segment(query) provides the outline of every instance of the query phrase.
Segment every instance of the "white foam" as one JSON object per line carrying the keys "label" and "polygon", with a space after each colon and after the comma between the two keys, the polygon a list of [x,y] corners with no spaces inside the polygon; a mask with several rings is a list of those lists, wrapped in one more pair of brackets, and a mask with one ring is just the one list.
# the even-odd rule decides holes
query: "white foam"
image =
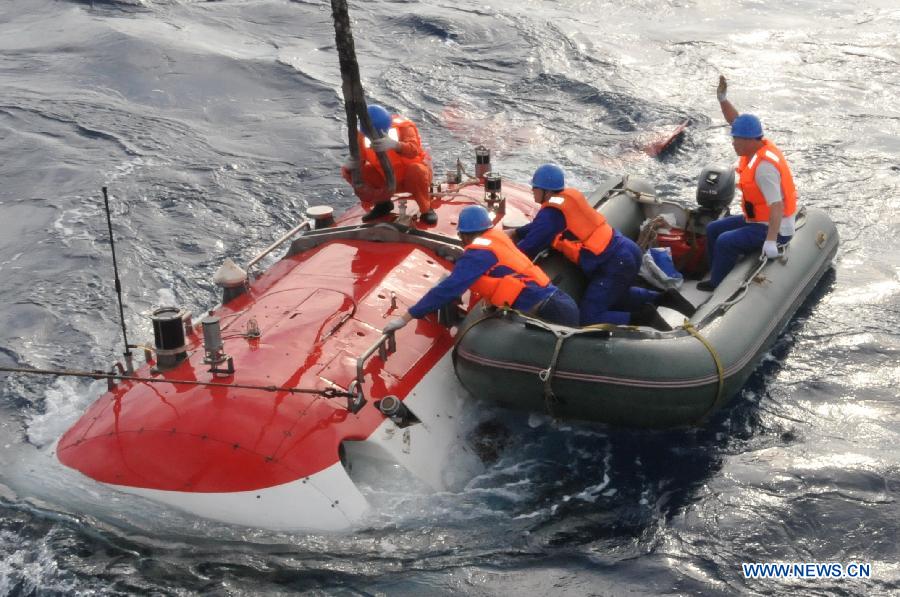
{"label": "white foam", "polygon": [[75,591],[76,585],[73,578],[67,578],[68,573],[61,571],[54,553],[54,549],[50,544],[50,535],[35,542],[6,531],[0,531],[0,545],[4,546],[0,551],[4,556],[0,561],[0,595],[46,593],[70,594]]}
{"label": "white foam", "polygon": [[157,295],[156,304],[161,305],[168,306],[172,306],[177,305],[176,298],[174,291],[170,288],[162,288],[157,290]]}
{"label": "white foam", "polygon": [[30,443],[40,447],[52,443],[77,421],[88,405],[98,398],[106,389],[106,381],[97,381],[87,384],[82,379],[62,377],[56,380],[51,387],[47,389],[44,402],[44,412],[31,415],[26,424],[26,434]]}

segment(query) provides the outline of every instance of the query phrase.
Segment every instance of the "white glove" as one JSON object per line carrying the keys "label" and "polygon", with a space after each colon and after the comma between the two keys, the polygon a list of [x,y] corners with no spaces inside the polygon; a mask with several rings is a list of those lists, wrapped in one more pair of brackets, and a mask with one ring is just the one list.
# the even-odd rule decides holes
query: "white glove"
{"label": "white glove", "polygon": [[349,159],[345,162],[343,166],[349,171],[353,171],[355,169],[359,167],[359,161],[352,158],[347,158]]}
{"label": "white glove", "polygon": [[779,257],[778,247],[776,241],[770,240],[766,240],[763,245],[762,252],[765,257],[770,259]]}
{"label": "white glove", "polygon": [[378,139],[373,140],[371,144],[372,148],[377,152],[384,152],[389,150],[393,150],[399,147],[399,142],[393,139],[388,136],[385,136]]}
{"label": "white glove", "polygon": [[388,322],[382,330],[383,334],[388,334],[396,331],[404,327],[408,322],[402,317],[394,317]]}
{"label": "white glove", "polygon": [[724,76],[720,75],[719,81],[717,89],[717,98],[720,103],[726,101],[727,97],[727,84],[726,80]]}

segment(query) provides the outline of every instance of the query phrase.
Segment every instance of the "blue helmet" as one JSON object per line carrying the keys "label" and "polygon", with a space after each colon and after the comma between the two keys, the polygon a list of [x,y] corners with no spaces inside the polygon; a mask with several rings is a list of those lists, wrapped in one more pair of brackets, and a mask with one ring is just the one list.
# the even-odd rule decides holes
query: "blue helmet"
{"label": "blue helmet", "polygon": [[374,129],[378,132],[384,134],[391,128],[392,118],[390,113],[383,107],[377,104],[373,104],[368,106],[367,110],[369,118]]}
{"label": "blue helmet", "polygon": [[531,187],[551,191],[562,191],[565,187],[565,177],[563,169],[555,164],[550,163],[539,166],[535,171],[531,183]]}
{"label": "blue helmet", "polygon": [[475,233],[485,231],[493,227],[493,223],[487,210],[483,207],[479,205],[472,205],[464,208],[460,213],[458,223],[458,232],[463,233]]}
{"label": "blue helmet", "polygon": [[763,128],[759,118],[751,114],[740,114],[731,122],[731,136],[740,138],[759,139],[763,137]]}

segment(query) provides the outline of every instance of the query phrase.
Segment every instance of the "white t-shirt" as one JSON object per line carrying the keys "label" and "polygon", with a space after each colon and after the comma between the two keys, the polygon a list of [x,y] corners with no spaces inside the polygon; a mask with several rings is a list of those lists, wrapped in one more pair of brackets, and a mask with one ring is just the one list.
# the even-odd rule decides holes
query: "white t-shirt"
{"label": "white t-shirt", "polygon": [[[781,176],[776,166],[767,161],[762,161],[755,171],[755,182],[769,205],[783,201],[783,194],[781,188]],[[782,217],[779,233],[783,236],[789,237],[794,235],[795,229],[795,213],[794,215]]]}

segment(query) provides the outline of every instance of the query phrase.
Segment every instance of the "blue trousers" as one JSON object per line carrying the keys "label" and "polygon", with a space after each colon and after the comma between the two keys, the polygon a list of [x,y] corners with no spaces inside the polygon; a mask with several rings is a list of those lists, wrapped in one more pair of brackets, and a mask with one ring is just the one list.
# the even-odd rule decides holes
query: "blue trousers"
{"label": "blue trousers", "polygon": [[585,326],[600,323],[609,323],[623,325],[629,324],[631,313],[645,303],[654,303],[661,293],[646,289],[631,286],[637,277],[641,262],[642,252],[636,243],[623,236],[617,244],[608,248],[614,252],[609,258],[589,275],[589,280],[580,304],[581,325]]}
{"label": "blue trousers", "polygon": [[556,290],[539,308],[536,314],[538,318],[548,322],[560,325],[572,327],[578,327],[579,323],[579,310],[577,305],[573,299],[566,293],[560,290]]}
{"label": "blue trousers", "polygon": [[[709,223],[706,228],[707,240],[707,250],[711,265],[710,283],[717,287],[724,278],[733,268],[738,260],[742,255],[755,252],[760,254],[766,238],[768,227],[767,223],[747,222],[742,215],[733,215]],[[778,243],[787,242],[790,238],[778,235]]]}

